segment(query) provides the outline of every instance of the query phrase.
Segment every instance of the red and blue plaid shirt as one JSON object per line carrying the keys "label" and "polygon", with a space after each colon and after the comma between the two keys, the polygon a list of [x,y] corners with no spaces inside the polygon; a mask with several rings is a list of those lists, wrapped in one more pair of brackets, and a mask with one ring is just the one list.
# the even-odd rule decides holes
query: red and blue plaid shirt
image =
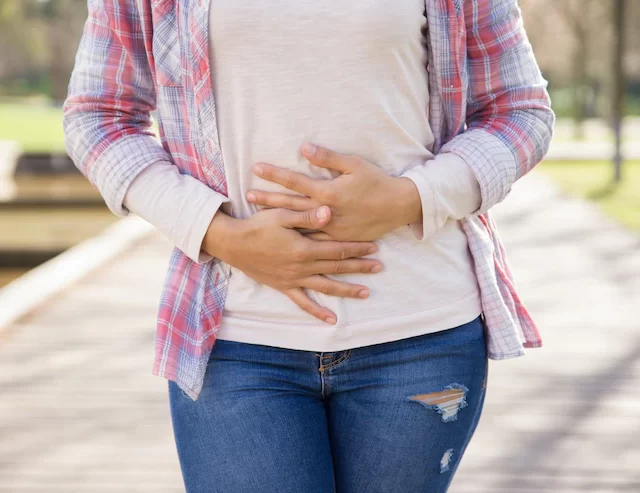
{"label": "red and blue plaid shirt", "polygon": [[[89,15],[81,41],[65,107],[64,125],[68,152],[82,173],[99,189],[112,212],[124,216],[123,199],[131,182],[144,169],[156,161],[171,161],[184,173],[195,177],[223,195],[228,194],[217,128],[208,49],[209,0],[89,0]],[[434,152],[454,152],[468,163],[480,183],[483,204],[478,212],[462,221],[474,262],[486,325],[489,358],[504,359],[524,354],[524,348],[541,346],[540,335],[516,292],[500,238],[488,210],[506,197],[513,183],[533,168],[543,157],[548,147],[554,122],[546,87],[525,32],[516,0],[424,0],[428,26],[428,62],[430,91],[429,120],[436,140]],[[168,268],[158,316],[154,373],[176,382],[192,398],[197,399],[222,315],[230,266],[218,260],[199,265],[175,248]],[[157,109],[160,139],[154,135],[150,113]]]}

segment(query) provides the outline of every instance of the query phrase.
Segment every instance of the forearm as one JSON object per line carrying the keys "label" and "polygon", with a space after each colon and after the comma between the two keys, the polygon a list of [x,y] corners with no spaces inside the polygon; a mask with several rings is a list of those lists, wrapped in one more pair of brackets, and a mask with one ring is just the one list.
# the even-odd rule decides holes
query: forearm
{"label": "forearm", "polygon": [[393,179],[393,196],[389,203],[393,205],[392,209],[395,220],[393,225],[397,227],[409,224],[422,222],[423,218],[423,209],[420,192],[413,181],[404,176]]}
{"label": "forearm", "polygon": [[243,237],[242,228],[242,220],[234,218],[226,214],[221,210],[219,210],[213,217],[208,226],[202,242],[202,251],[211,257],[215,257],[231,265],[234,265],[233,255],[234,249],[234,244],[237,248]]}

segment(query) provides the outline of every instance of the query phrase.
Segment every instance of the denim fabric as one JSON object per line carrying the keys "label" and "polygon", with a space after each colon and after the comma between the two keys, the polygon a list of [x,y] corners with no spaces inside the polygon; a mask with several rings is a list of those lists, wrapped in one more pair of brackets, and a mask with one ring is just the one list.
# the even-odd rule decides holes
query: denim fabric
{"label": "denim fabric", "polygon": [[485,396],[487,361],[483,319],[479,317],[467,324],[448,330],[387,343],[328,353],[295,350],[223,340],[216,341],[208,364],[202,393],[197,401],[193,401],[173,382],[169,383],[172,422],[187,493],[393,493],[440,493],[446,491],[479,420]]}

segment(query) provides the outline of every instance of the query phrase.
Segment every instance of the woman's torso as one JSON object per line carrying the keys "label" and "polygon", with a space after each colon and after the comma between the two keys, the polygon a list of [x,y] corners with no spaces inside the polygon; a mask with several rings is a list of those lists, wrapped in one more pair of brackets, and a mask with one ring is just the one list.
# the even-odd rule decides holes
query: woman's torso
{"label": "woman's torso", "polygon": [[[287,192],[278,185],[261,180],[252,173],[253,163],[266,162],[320,178],[331,178],[330,172],[310,165],[299,153],[300,144],[307,141],[365,158],[395,176],[433,157],[430,149],[433,139],[427,116],[429,97],[421,30],[425,23],[422,0],[368,0],[352,5],[336,0],[327,1],[265,2],[258,0],[212,0],[210,20],[212,68],[219,132],[231,206],[225,211],[236,217],[248,217],[257,210],[244,199],[250,188]],[[299,309],[281,293],[254,281],[233,268],[218,338],[301,349],[332,351],[387,341],[454,327],[473,319],[480,313],[478,289],[466,238],[457,221],[450,221],[429,241],[417,241],[408,225],[378,239],[379,251],[375,256],[386,266],[381,274],[344,274],[331,277],[369,286],[372,294],[365,300],[338,298],[310,292],[310,296],[336,313],[339,322],[334,326],[325,325]]]}

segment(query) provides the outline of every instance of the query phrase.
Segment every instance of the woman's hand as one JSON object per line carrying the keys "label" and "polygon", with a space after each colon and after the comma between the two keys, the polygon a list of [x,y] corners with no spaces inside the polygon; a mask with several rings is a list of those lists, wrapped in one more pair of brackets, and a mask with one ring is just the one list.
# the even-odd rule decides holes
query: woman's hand
{"label": "woman's hand", "polygon": [[213,218],[203,242],[203,250],[210,255],[217,257],[240,270],[252,279],[281,291],[306,312],[330,324],[336,324],[336,314],[316,303],[304,292],[304,288],[339,297],[367,298],[370,290],[365,286],[346,283],[327,278],[324,274],[356,273],[378,272],[383,268],[377,260],[358,258],[377,252],[377,246],[370,242],[319,241],[306,237],[294,229],[320,229],[330,221],[331,212],[326,206],[300,212],[281,209],[270,209],[262,210],[247,219],[234,219],[219,211]]}
{"label": "woman's hand", "polygon": [[314,179],[302,174],[264,163],[257,164],[254,168],[255,174],[266,180],[277,183],[304,196],[289,194],[252,190],[247,193],[247,199],[251,204],[301,211],[325,205],[331,207],[331,221],[320,229],[332,239],[344,241],[372,241],[401,226],[422,221],[421,200],[417,189],[411,179],[391,177],[384,170],[357,156],[339,154],[326,148],[305,144],[302,149],[303,154],[313,165],[340,172],[335,179]]}

